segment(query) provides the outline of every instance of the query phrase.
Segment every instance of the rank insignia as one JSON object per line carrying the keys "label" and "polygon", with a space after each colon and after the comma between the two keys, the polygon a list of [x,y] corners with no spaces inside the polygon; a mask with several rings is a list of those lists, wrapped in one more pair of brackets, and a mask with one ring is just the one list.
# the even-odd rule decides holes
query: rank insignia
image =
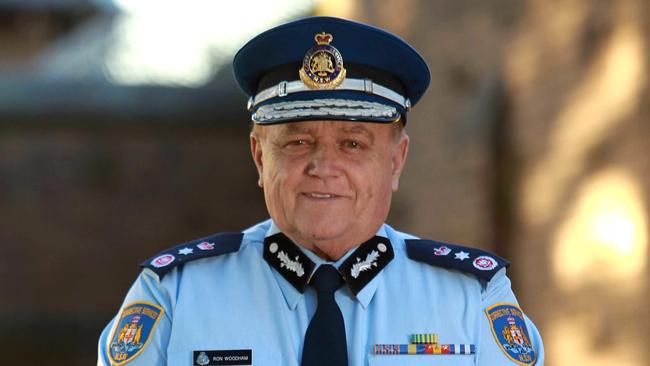
{"label": "rank insignia", "polygon": [[128,305],[121,311],[119,319],[112,333],[108,347],[108,354],[112,365],[122,365],[134,359],[138,354],[144,350],[157,324],[164,312],[162,308],[151,303],[143,302],[136,302]]}
{"label": "rank insignia", "polygon": [[449,254],[452,250],[448,247],[443,245],[444,246],[442,246],[435,248],[434,249],[434,255],[439,256],[445,256]]}
{"label": "rank insignia", "polygon": [[140,266],[151,270],[157,274],[161,279],[174,268],[200,259],[214,257],[238,251],[241,245],[243,233],[219,233],[203,238],[183,243],[166,250],[153,257],[142,262]]}
{"label": "rank insignia", "polygon": [[315,35],[315,40],[317,45],[308,50],[303,59],[302,66],[299,71],[299,75],[304,84],[313,89],[331,89],[335,88],[342,83],[346,75],[346,70],[343,65],[343,59],[339,51],[334,47],[329,44],[333,41],[333,35],[322,32]]}
{"label": "rank insignia", "polygon": [[393,249],[390,242],[386,237],[375,236],[362,244],[340,265],[339,270],[352,292],[355,296],[385,268],[394,257]]}
{"label": "rank insignia", "polygon": [[531,343],[529,333],[525,322],[524,315],[517,305],[506,303],[499,303],[486,308],[486,314],[489,320],[494,337],[502,350],[511,360],[521,365],[532,365],[536,360],[536,355]]}
{"label": "rank insignia", "polygon": [[263,258],[279,273],[300,292],[303,294],[307,287],[309,279],[315,267],[314,262],[309,259],[291,240],[282,233],[279,233],[265,238]]}

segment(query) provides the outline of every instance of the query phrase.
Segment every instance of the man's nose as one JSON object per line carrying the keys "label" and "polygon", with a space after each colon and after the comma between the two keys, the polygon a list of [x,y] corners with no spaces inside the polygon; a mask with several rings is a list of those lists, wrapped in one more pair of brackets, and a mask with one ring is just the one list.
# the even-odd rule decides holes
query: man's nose
{"label": "man's nose", "polygon": [[341,168],[340,164],[341,162],[340,152],[337,145],[329,144],[317,144],[314,149],[310,157],[310,160],[307,166],[307,174],[311,176],[320,177],[335,177],[341,174]]}

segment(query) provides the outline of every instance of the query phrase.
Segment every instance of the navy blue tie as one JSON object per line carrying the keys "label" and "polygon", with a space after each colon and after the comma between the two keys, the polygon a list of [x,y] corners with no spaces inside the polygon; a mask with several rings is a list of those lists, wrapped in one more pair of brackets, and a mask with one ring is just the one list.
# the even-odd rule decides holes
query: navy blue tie
{"label": "navy blue tie", "polygon": [[321,265],[311,278],[310,285],[314,287],[317,292],[317,309],[311,320],[306,332],[305,336],[301,366],[348,366],[347,347],[344,320],[341,312],[335,300],[334,295],[344,282],[336,268],[331,265]]}

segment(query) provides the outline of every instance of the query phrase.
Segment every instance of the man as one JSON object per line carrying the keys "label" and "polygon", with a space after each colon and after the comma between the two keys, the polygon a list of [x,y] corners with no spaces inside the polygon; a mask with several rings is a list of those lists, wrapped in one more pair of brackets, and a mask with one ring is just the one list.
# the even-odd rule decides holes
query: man
{"label": "man", "polygon": [[396,230],[384,223],[408,153],[409,139],[404,129],[407,111],[420,99],[429,84],[429,71],[423,59],[406,42],[383,30],[337,18],[317,17],[295,21],[264,32],[247,43],[234,58],[236,80],[250,97],[249,106],[254,124],[249,141],[271,219],[238,233],[223,233],[181,244],[161,253],[142,263],[143,269],[117,315],[103,332],[99,344],[99,365],[343,365],[542,365],[544,357],[540,335],[518,306],[505,273],[508,262],[492,254],[476,249],[420,239]]}

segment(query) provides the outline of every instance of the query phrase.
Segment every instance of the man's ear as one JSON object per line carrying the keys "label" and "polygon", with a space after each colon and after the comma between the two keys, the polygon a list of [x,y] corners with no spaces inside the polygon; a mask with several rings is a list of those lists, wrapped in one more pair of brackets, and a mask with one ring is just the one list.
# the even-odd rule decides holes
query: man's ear
{"label": "man's ear", "polygon": [[404,132],[400,137],[399,141],[394,148],[391,159],[392,161],[392,187],[393,191],[397,191],[399,184],[399,180],[407,158],[409,146],[410,141],[408,136]]}
{"label": "man's ear", "polygon": [[250,135],[250,144],[252,156],[253,159],[258,172],[258,186],[263,187],[263,179],[262,181],[263,173],[262,145],[261,142],[260,137],[254,130]]}

